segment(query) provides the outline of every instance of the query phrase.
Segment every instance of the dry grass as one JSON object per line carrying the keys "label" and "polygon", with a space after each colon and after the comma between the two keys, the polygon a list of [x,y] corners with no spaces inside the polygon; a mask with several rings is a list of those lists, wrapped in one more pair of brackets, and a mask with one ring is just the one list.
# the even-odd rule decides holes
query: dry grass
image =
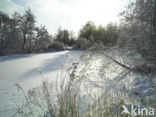
{"label": "dry grass", "polygon": [[[102,80],[97,79],[97,82],[91,81],[90,77],[86,74],[91,68],[92,64],[95,62],[98,57],[98,55],[94,53],[90,54],[90,52],[85,52],[81,57],[79,62],[77,63],[73,63],[71,67],[70,68],[66,70],[62,70],[61,75],[57,77],[57,82],[53,82],[43,81],[42,86],[40,87],[34,88],[29,90],[28,93],[25,93],[22,88],[19,84],[16,84],[17,88],[18,86],[18,91],[21,91],[24,96],[25,101],[21,107],[19,107],[16,116],[25,117],[129,117],[129,115],[121,115],[122,109],[122,105],[125,104],[134,104],[135,102],[136,101],[131,98],[129,91],[127,94],[126,87],[123,82],[121,83],[116,82],[112,82],[111,86],[114,86],[110,88],[109,89],[109,85],[110,81],[105,79],[105,82]],[[110,65],[110,62],[108,62],[100,68],[98,69],[97,74],[99,75],[104,74],[106,73],[108,69],[107,65]],[[89,84],[88,81],[92,82]],[[91,86],[96,86],[96,88]],[[81,65],[81,70],[80,68]]]}

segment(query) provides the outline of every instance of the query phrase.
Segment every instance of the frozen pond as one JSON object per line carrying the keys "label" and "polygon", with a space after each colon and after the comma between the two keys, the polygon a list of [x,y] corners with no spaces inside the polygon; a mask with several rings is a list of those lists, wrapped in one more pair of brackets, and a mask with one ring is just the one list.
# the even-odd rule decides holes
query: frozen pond
{"label": "frozen pond", "polygon": [[[61,52],[52,52],[39,54],[21,55],[16,55],[6,56],[0,57],[0,117],[10,117],[14,114],[16,109],[17,99],[18,97],[16,96],[17,92],[17,87],[16,89],[15,84],[19,84],[26,90],[36,86],[40,85],[44,79],[55,79],[58,73],[61,68],[61,65],[65,64],[68,66],[74,62],[77,61],[82,52],[80,51],[63,51]],[[42,75],[38,72],[42,70]]]}

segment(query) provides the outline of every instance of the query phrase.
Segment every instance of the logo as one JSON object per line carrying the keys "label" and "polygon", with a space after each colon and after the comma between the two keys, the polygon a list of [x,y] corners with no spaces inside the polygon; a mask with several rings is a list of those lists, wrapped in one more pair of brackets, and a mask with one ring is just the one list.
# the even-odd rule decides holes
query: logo
{"label": "logo", "polygon": [[128,111],[128,108],[124,105],[122,105],[123,110],[121,114],[126,114],[135,116],[139,115],[143,116],[144,115],[154,115],[155,113],[155,109],[153,108],[143,108],[139,106],[136,107],[135,105],[131,105],[130,109]]}
{"label": "logo", "polygon": [[123,109],[122,114],[130,114],[130,113],[127,108],[123,105],[122,106],[124,110]]}

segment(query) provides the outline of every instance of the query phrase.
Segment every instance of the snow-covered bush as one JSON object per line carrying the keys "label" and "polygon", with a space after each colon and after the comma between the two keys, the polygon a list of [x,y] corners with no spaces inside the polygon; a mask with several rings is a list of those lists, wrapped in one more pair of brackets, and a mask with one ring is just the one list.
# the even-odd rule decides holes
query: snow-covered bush
{"label": "snow-covered bush", "polygon": [[51,43],[48,48],[50,49],[59,50],[64,50],[65,48],[63,43],[61,42],[55,41]]}
{"label": "snow-covered bush", "polygon": [[85,38],[81,38],[77,40],[74,46],[74,49],[82,49],[82,50],[87,48],[87,44],[88,44],[87,40]]}

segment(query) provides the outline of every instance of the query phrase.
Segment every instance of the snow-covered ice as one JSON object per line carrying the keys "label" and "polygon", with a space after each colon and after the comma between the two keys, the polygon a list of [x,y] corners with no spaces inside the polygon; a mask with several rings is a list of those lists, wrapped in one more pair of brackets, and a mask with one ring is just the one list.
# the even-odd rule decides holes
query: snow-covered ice
{"label": "snow-covered ice", "polygon": [[61,65],[68,67],[74,62],[78,60],[80,55],[81,55],[82,51],[63,51],[59,52],[53,52],[37,54],[26,54],[16,55],[6,56],[0,57],[0,117],[10,117],[14,114],[17,109],[16,104],[17,104],[21,101],[18,94],[17,96],[17,89],[14,84],[20,84],[23,88],[25,91],[31,88],[38,86],[42,83],[42,81],[46,79],[50,80],[54,80],[61,69]]}

